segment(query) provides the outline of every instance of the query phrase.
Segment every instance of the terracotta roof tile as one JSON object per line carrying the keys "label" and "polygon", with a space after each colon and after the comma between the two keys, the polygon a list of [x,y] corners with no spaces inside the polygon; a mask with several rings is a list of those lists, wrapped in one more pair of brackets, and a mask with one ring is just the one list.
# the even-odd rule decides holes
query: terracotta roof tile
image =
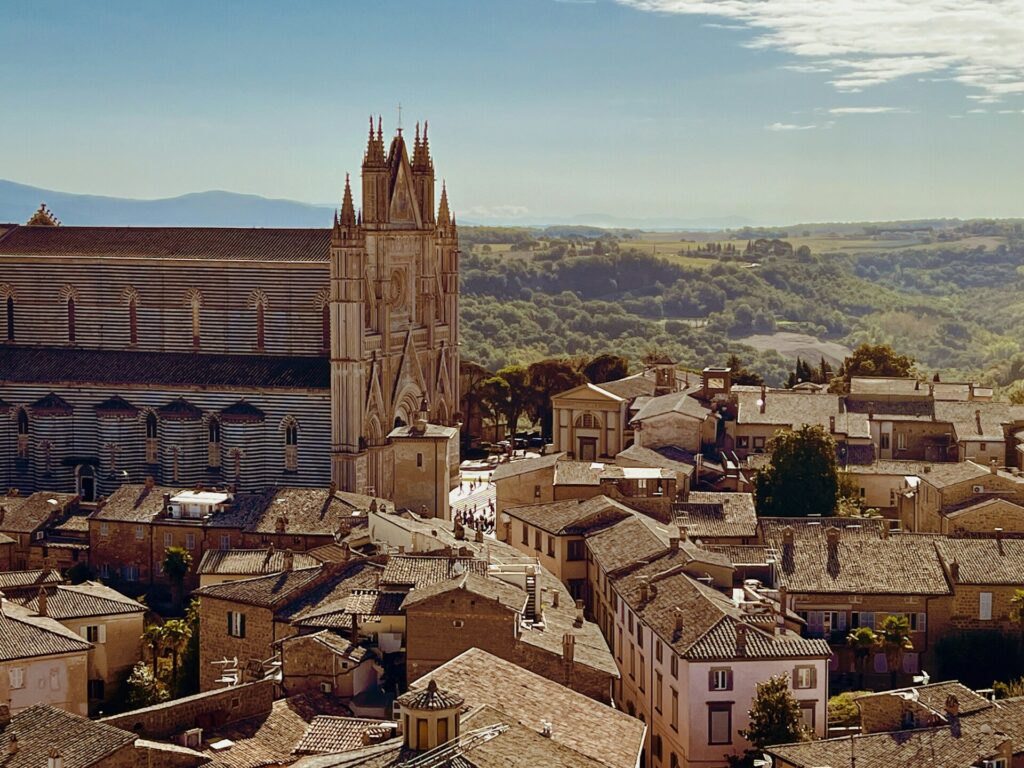
{"label": "terracotta roof tile", "polygon": [[387,721],[357,718],[322,715],[314,718],[294,750],[295,755],[341,753],[363,748],[366,744],[363,739],[368,737],[377,740],[386,733],[393,733],[394,724]]}
{"label": "terracotta roof tile", "polygon": [[1016,538],[957,538],[935,537],[935,545],[948,570],[955,561],[958,565],[957,583],[971,585],[1024,585],[1024,540]]}
{"label": "terracotta roof tile", "polygon": [[75,494],[61,493],[50,491],[39,491],[28,496],[0,496],[0,531],[11,533],[32,533],[45,524],[51,517],[66,510],[69,504],[75,500]]}
{"label": "terracotta roof tile", "polygon": [[[5,768],[39,768],[47,765],[50,749],[57,749],[63,758],[64,768],[86,768],[98,764],[112,754],[134,743],[137,736],[133,733],[88,719],[45,704],[37,704],[14,714],[7,725],[0,724],[0,740],[4,751],[2,763]],[[17,738],[17,753],[7,755],[7,746],[13,737]]]}
{"label": "terracotta roof tile", "polygon": [[441,581],[446,581],[467,570],[482,574],[487,572],[487,562],[470,557],[424,556],[395,555],[390,557],[380,580],[381,584],[387,586],[405,586],[419,588],[424,588]]}
{"label": "terracotta roof tile", "polygon": [[104,227],[82,226],[38,227],[21,226],[8,233],[0,242],[0,255],[21,255],[63,257],[118,258],[148,258],[198,260],[326,262],[329,255],[330,229],[155,227]]}
{"label": "terracotta roof tile", "polygon": [[65,653],[84,652],[92,648],[91,644],[85,641],[52,618],[38,616],[33,612],[3,598],[0,602],[0,660],[4,661]]}
{"label": "terracotta roof tile", "polygon": [[[197,570],[199,575],[263,575],[284,571],[285,551],[279,549],[269,548],[267,549],[250,549],[208,550],[204,553]],[[293,569],[297,570],[316,567],[321,561],[304,552],[294,552],[293,556]]]}
{"label": "terracotta roof tile", "polygon": [[757,532],[757,519],[752,494],[742,493],[691,492],[686,502],[677,503],[672,506],[676,524],[687,529],[688,536],[692,538],[715,537],[755,537]]}
{"label": "terracotta roof tile", "polygon": [[505,512],[514,518],[556,535],[577,535],[611,524],[634,514],[629,508],[618,502],[605,496],[597,496],[586,500],[574,499],[534,505],[506,508]]}
{"label": "terracotta roof tile", "polygon": [[[100,583],[88,581],[77,585],[61,585],[46,589],[46,616],[59,621],[75,618],[144,613],[149,609],[140,603]],[[39,596],[37,592],[10,598],[37,615],[39,608]]]}
{"label": "terracotta roof tile", "polygon": [[492,578],[472,572],[465,572],[455,578],[410,590],[401,606],[404,610],[436,597],[456,590],[465,591],[499,603],[512,611],[523,612],[527,599],[527,593],[497,578]]}
{"label": "terracotta roof tile", "polygon": [[9,597],[16,592],[25,591],[38,591],[39,586],[62,584],[64,580],[59,571],[50,569],[37,569],[33,570],[12,571],[0,572],[0,591]]}

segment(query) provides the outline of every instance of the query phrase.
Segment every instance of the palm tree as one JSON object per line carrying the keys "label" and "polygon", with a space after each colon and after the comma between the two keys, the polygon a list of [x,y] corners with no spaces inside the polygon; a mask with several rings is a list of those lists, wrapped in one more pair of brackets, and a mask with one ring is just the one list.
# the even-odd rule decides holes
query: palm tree
{"label": "palm tree", "polygon": [[176,688],[180,656],[192,633],[192,628],[187,622],[181,619],[171,619],[164,624],[161,633],[165,646],[172,656],[172,670],[170,684],[171,689]]}
{"label": "palm tree", "polygon": [[157,676],[157,661],[163,643],[162,626],[153,624],[146,627],[141,639],[150,648],[152,659],[152,665],[154,676]]}
{"label": "palm tree", "polygon": [[905,615],[899,614],[887,615],[882,624],[881,630],[878,636],[878,642],[885,654],[891,678],[890,682],[892,689],[896,687],[897,676],[902,664],[903,657],[906,652],[914,650],[910,636],[911,630],[909,620]]}
{"label": "palm tree", "polygon": [[193,561],[191,553],[183,547],[172,546],[167,548],[165,552],[165,557],[162,564],[164,572],[176,587],[176,594],[175,605],[181,600],[184,580],[191,569]]}
{"label": "palm tree", "polygon": [[878,644],[878,637],[872,628],[864,626],[853,629],[847,636],[846,641],[848,646],[852,649],[859,674],[859,688],[863,690],[866,664],[871,652]]}

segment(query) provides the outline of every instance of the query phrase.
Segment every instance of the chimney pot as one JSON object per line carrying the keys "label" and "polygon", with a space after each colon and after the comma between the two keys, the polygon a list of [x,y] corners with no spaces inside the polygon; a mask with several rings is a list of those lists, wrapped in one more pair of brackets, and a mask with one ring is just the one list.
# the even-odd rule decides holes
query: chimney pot
{"label": "chimney pot", "polygon": [[782,528],[783,545],[791,546],[794,544],[795,534],[795,529],[791,526],[787,525]]}
{"label": "chimney pot", "polygon": [[[10,756],[18,753],[19,749],[18,739],[16,734],[11,734],[8,744],[8,747],[7,751]],[[10,715],[9,710],[6,705],[2,706],[8,710],[7,715],[7,722],[10,722]]]}
{"label": "chimney pot", "polygon": [[675,632],[681,632],[683,628],[683,612],[681,608],[678,607],[674,609],[675,625]]}
{"label": "chimney pot", "polygon": [[839,528],[834,526],[828,528],[826,531],[826,538],[829,549],[834,551],[838,547],[841,536],[841,532]]}
{"label": "chimney pot", "polygon": [[44,617],[48,615],[47,610],[48,610],[47,603],[47,594],[44,588],[40,586],[37,599],[37,611],[38,615]]}
{"label": "chimney pot", "polygon": [[736,655],[742,657],[746,655],[747,632],[747,626],[741,622],[736,625]]}
{"label": "chimney pot", "polygon": [[552,595],[552,608],[559,608],[559,597],[560,593],[558,591],[554,591]]}
{"label": "chimney pot", "polygon": [[290,548],[284,551],[283,556],[283,571],[292,571],[294,566],[294,554]]}
{"label": "chimney pot", "polygon": [[949,694],[946,699],[945,704],[945,710],[947,715],[951,718],[956,718],[959,714],[959,699],[953,694]]}
{"label": "chimney pot", "polygon": [[960,567],[958,561],[954,560],[950,563],[949,568],[951,580],[955,583],[959,583],[959,571]]}

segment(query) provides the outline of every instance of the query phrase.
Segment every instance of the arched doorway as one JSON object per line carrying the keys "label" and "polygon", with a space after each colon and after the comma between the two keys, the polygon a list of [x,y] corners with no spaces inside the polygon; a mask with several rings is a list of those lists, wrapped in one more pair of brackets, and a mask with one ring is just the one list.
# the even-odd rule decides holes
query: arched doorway
{"label": "arched doorway", "polygon": [[78,494],[83,502],[94,502],[96,499],[96,486],[95,471],[92,466],[83,464],[76,467],[76,489]]}

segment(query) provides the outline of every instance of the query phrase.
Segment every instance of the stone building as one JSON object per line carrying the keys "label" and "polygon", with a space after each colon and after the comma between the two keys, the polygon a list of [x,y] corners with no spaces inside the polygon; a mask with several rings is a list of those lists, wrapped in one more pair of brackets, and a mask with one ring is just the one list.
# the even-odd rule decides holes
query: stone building
{"label": "stone building", "polygon": [[423,404],[432,424],[455,424],[459,404],[458,237],[444,188],[435,207],[434,170],[426,132],[417,130],[411,158],[400,128],[386,152],[380,120],[371,128],[362,168],[362,210],[357,214],[348,180],[334,226],[322,229],[260,229],[62,226],[46,211],[0,234],[0,398],[0,488],[16,487],[27,493],[42,487],[80,494],[86,502],[150,475],[165,485],[230,484],[250,491],[273,485],[328,485],[390,497],[394,489],[394,457],[388,436],[394,427],[409,424]]}

